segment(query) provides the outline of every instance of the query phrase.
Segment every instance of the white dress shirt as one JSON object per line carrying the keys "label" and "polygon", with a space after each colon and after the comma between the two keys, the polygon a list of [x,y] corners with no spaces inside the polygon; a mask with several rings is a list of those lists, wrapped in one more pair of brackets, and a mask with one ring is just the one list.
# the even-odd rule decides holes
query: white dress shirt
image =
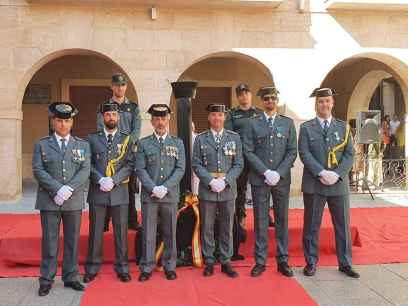
{"label": "white dress shirt", "polygon": [[65,146],[67,147],[70,137],[70,134],[66,135],[68,136],[62,137],[56,133],[55,132],[55,136],[57,140],[57,142],[61,150],[62,143],[61,139],[63,139],[64,137],[65,141]]}

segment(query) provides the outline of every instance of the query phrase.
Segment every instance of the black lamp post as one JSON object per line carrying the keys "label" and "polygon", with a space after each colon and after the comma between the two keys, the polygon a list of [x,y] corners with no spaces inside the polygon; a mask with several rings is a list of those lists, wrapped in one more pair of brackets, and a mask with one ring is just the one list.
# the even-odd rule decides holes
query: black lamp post
{"label": "black lamp post", "polygon": [[181,81],[179,82],[172,82],[171,84],[174,96],[176,100],[177,110],[177,124],[178,136],[183,140],[185,148],[186,162],[186,167],[185,174],[183,178],[180,183],[180,190],[182,194],[191,192],[191,180],[192,176],[191,159],[192,145],[191,141],[192,137],[192,99],[195,98],[198,81]]}

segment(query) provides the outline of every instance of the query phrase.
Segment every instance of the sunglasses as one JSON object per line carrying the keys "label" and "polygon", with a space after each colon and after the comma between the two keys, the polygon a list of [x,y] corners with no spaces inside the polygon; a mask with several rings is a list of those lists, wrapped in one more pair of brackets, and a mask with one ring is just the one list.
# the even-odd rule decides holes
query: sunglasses
{"label": "sunglasses", "polygon": [[264,102],[265,101],[276,101],[277,99],[277,97],[273,96],[266,96],[262,98]]}

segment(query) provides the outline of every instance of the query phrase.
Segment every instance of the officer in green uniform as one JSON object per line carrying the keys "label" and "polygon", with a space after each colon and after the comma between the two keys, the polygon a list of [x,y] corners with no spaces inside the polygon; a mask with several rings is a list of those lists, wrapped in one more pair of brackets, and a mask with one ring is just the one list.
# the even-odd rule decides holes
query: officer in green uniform
{"label": "officer in green uniform", "polygon": [[219,104],[211,104],[207,109],[209,112],[208,118],[210,129],[198,135],[195,140],[193,148],[192,166],[194,171],[200,180],[198,195],[200,202],[201,232],[202,249],[206,265],[204,271],[204,276],[209,276],[213,275],[213,267],[216,260],[214,254],[215,249],[214,232],[214,225],[217,209],[219,220],[219,246],[221,267],[221,271],[231,277],[237,277],[238,273],[231,266],[230,261],[233,254],[233,242],[232,231],[235,206],[235,202],[237,191],[237,185],[236,181],[243,167],[242,145],[239,135],[232,131],[224,129],[226,106]]}
{"label": "officer in green uniform", "polygon": [[129,177],[134,168],[133,164],[132,143],[131,136],[123,132],[118,129],[119,113],[119,105],[116,103],[105,103],[101,109],[104,122],[104,129],[91,134],[88,137],[91,151],[91,167],[90,186],[88,196],[88,202],[90,206],[90,221],[88,243],[88,252],[85,270],[84,282],[88,283],[92,281],[100,270],[103,260],[103,236],[105,220],[108,208],[110,209],[113,224],[115,248],[115,259],[114,268],[120,281],[127,282],[131,280],[128,263],[128,212],[129,198],[128,185]]}
{"label": "officer in green uniform", "polygon": [[84,193],[87,189],[90,170],[90,150],[87,142],[70,134],[73,124],[73,118],[79,113],[72,104],[63,102],[55,102],[48,107],[51,118],[52,126],[55,133],[41,139],[36,143],[32,163],[33,175],[39,183],[35,207],[40,211],[42,234],[42,257],[40,270],[41,276],[39,280],[40,286],[38,294],[43,297],[50,292],[57,270],[59,238],[61,219],[63,224],[64,244],[62,271],[62,278],[64,285],[78,291],[83,291],[84,287],[79,281],[78,258],[78,245],[80,233],[81,217],[85,202]]}
{"label": "officer in green uniform", "polygon": [[177,219],[177,206],[180,196],[179,184],[184,174],[186,165],[184,145],[181,139],[169,134],[170,108],[165,104],[153,104],[147,112],[151,114],[151,122],[155,133],[140,140],[136,155],[136,171],[142,185],[141,199],[142,207],[143,247],[141,260],[139,266],[140,271],[139,282],[148,281],[156,264],[156,236],[159,216],[164,245],[164,249],[161,261],[167,280],[173,280],[177,278],[175,270],[177,258],[176,231]]}
{"label": "officer in green uniform", "polygon": [[340,271],[353,278],[358,278],[359,274],[352,269],[352,244],[350,236],[349,219],[349,173],[353,165],[354,155],[352,136],[346,123],[333,117],[332,113],[335,91],[329,88],[316,88],[310,97],[315,97],[316,118],[303,123],[300,128],[299,139],[299,154],[304,166],[302,181],[302,188],[304,203],[304,220],[303,241],[304,255],[307,264],[303,271],[306,276],[313,276],[316,271],[316,267],[319,257],[319,234],[324,208],[327,201],[334,226],[337,257]]}
{"label": "officer in green uniform", "polygon": [[[113,94],[112,98],[105,103],[115,102],[119,104],[119,113],[120,117],[118,126],[119,130],[131,136],[132,141],[136,144],[140,136],[141,122],[140,112],[138,104],[130,100],[126,97],[127,79],[125,75],[120,73],[115,73],[112,77],[111,87]],[[137,187],[137,180],[136,176],[133,172],[130,177],[130,180],[128,188],[129,195],[128,218],[128,228],[134,230],[138,229],[137,212],[135,206],[135,194]],[[103,116],[101,111],[102,103],[97,113],[97,125],[98,129],[103,131],[104,125]],[[110,213],[108,210],[106,221],[105,230],[108,230],[108,225],[110,217]]]}
{"label": "officer in green uniform", "polygon": [[288,277],[293,276],[293,272],[288,264],[288,218],[289,198],[291,179],[291,170],[297,155],[297,143],[296,132],[293,120],[277,113],[278,91],[274,86],[261,87],[257,94],[262,98],[264,111],[262,115],[251,121],[244,138],[244,154],[249,162],[250,168],[249,180],[251,184],[251,188],[254,210],[255,238],[255,259],[256,263],[251,272],[252,277],[260,276],[264,272],[268,253],[268,219],[270,198],[272,194],[275,222],[276,256],[279,272]]}
{"label": "officer in green uniform", "polygon": [[[236,94],[239,105],[228,112],[225,122],[225,129],[237,132],[243,140],[245,131],[251,119],[258,117],[263,112],[258,108],[252,106],[252,94],[248,85],[246,84],[239,84],[235,89]],[[232,260],[243,260],[244,256],[240,255],[239,250],[240,242],[243,242],[245,235],[245,219],[246,215],[245,210],[247,186],[249,170],[249,165],[246,159],[244,159],[244,165],[243,170],[237,180],[237,196],[235,204],[234,236],[234,251]]]}

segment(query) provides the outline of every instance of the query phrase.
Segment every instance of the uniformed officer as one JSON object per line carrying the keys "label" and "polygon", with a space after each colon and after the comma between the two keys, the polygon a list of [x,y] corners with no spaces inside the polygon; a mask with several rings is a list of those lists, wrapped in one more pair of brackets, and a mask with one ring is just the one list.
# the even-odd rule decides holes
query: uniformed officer
{"label": "uniformed officer", "polygon": [[58,250],[61,219],[63,224],[64,242],[62,273],[62,278],[64,285],[78,291],[84,291],[84,286],[79,282],[78,259],[78,245],[80,233],[81,215],[85,202],[84,193],[88,186],[88,180],[90,172],[90,155],[89,146],[87,142],[70,134],[73,124],[73,119],[79,112],[72,104],[63,102],[54,102],[48,108],[50,114],[54,134],[43,138],[36,143],[32,161],[33,175],[39,183],[35,208],[40,210],[42,233],[42,257],[40,270],[41,276],[39,280],[40,286],[38,293],[41,297],[47,295],[51,289],[57,270]]}
{"label": "uniformed officer", "polygon": [[[244,132],[247,128],[249,121],[261,115],[263,110],[252,106],[252,94],[248,85],[243,83],[238,85],[235,89],[236,94],[239,105],[228,112],[225,122],[225,129],[232,130],[238,133],[243,140]],[[237,180],[237,197],[235,203],[234,238],[234,251],[232,260],[243,260],[245,257],[239,254],[239,247],[245,235],[239,235],[245,232],[245,219],[246,215],[245,208],[249,169],[249,165],[246,159],[244,157],[244,166],[240,175]]]}
{"label": "uniformed officer", "polygon": [[84,282],[88,283],[92,281],[100,270],[103,258],[102,250],[103,248],[103,234],[106,214],[109,207],[111,213],[114,233],[115,251],[115,259],[114,268],[120,281],[127,282],[131,280],[128,263],[128,211],[129,199],[128,186],[129,176],[133,171],[132,144],[131,136],[118,129],[119,113],[119,105],[115,102],[103,104],[101,110],[103,116],[104,124],[104,129],[91,134],[88,136],[91,152],[91,167],[90,186],[88,196],[88,202],[90,206],[90,229],[88,241],[88,252],[85,270]]}
{"label": "uniformed officer", "polygon": [[304,220],[303,241],[304,255],[307,264],[303,271],[306,276],[313,276],[316,271],[316,267],[319,257],[319,233],[324,207],[327,201],[335,230],[336,250],[340,271],[353,278],[358,278],[359,274],[352,269],[352,248],[350,236],[349,221],[349,172],[353,166],[354,154],[352,136],[346,123],[333,117],[332,113],[335,91],[329,88],[316,88],[310,96],[315,98],[316,118],[303,123],[300,128],[299,143],[299,154],[304,166],[302,182],[302,188],[304,203]]}
{"label": "uniformed officer", "polygon": [[265,266],[268,255],[268,221],[270,197],[272,196],[275,221],[276,257],[279,272],[288,277],[293,276],[293,272],[288,264],[288,218],[289,196],[291,180],[291,170],[297,155],[297,143],[296,132],[293,120],[277,113],[278,91],[274,86],[261,87],[258,93],[263,102],[263,114],[251,121],[244,138],[244,153],[250,165],[249,179],[251,186],[254,210],[255,238],[255,258],[256,264],[250,273],[254,277],[261,275],[265,270]]}
{"label": "uniformed officer", "polygon": [[[105,103],[115,102],[119,104],[119,116],[120,118],[118,126],[119,130],[131,136],[132,141],[136,144],[140,136],[141,122],[140,112],[138,104],[130,100],[126,97],[127,83],[127,79],[125,75],[120,73],[112,74],[111,88],[113,95],[111,99]],[[135,194],[137,187],[137,180],[136,176],[133,172],[130,177],[130,180],[128,188],[129,195],[128,218],[128,228],[130,229],[137,230],[139,226],[138,224],[137,213],[135,206]],[[102,105],[101,105],[97,114],[97,121],[98,129],[103,131],[104,125],[103,116],[101,110]],[[108,210],[106,221],[105,230],[108,230],[108,225],[110,217],[110,213]]]}
{"label": "uniformed officer", "polygon": [[207,109],[209,112],[208,118],[210,129],[198,135],[195,140],[193,150],[192,166],[194,171],[200,180],[198,196],[200,201],[201,231],[201,235],[202,249],[206,265],[203,273],[205,277],[213,275],[213,268],[216,260],[214,254],[215,249],[214,232],[214,226],[217,210],[219,218],[219,244],[221,271],[231,277],[237,277],[238,273],[233,269],[230,263],[231,256],[233,255],[233,239],[232,234],[233,220],[237,190],[237,185],[236,180],[242,170],[243,166],[242,144],[238,134],[232,131],[224,129],[226,106],[221,104],[211,104]]}
{"label": "uniformed officer", "polygon": [[169,134],[168,130],[170,117],[170,108],[165,104],[153,104],[148,111],[151,115],[151,123],[154,129],[154,133],[140,140],[136,156],[136,171],[142,185],[141,199],[142,207],[143,245],[142,257],[139,266],[141,273],[139,277],[139,281],[147,281],[150,277],[156,265],[155,257],[156,247],[156,236],[159,216],[160,216],[161,232],[164,244],[164,251],[161,260],[167,280],[173,280],[177,278],[175,270],[177,258],[176,233],[177,218],[177,205],[179,201],[179,184],[184,174],[186,165],[184,146],[182,140]]}

